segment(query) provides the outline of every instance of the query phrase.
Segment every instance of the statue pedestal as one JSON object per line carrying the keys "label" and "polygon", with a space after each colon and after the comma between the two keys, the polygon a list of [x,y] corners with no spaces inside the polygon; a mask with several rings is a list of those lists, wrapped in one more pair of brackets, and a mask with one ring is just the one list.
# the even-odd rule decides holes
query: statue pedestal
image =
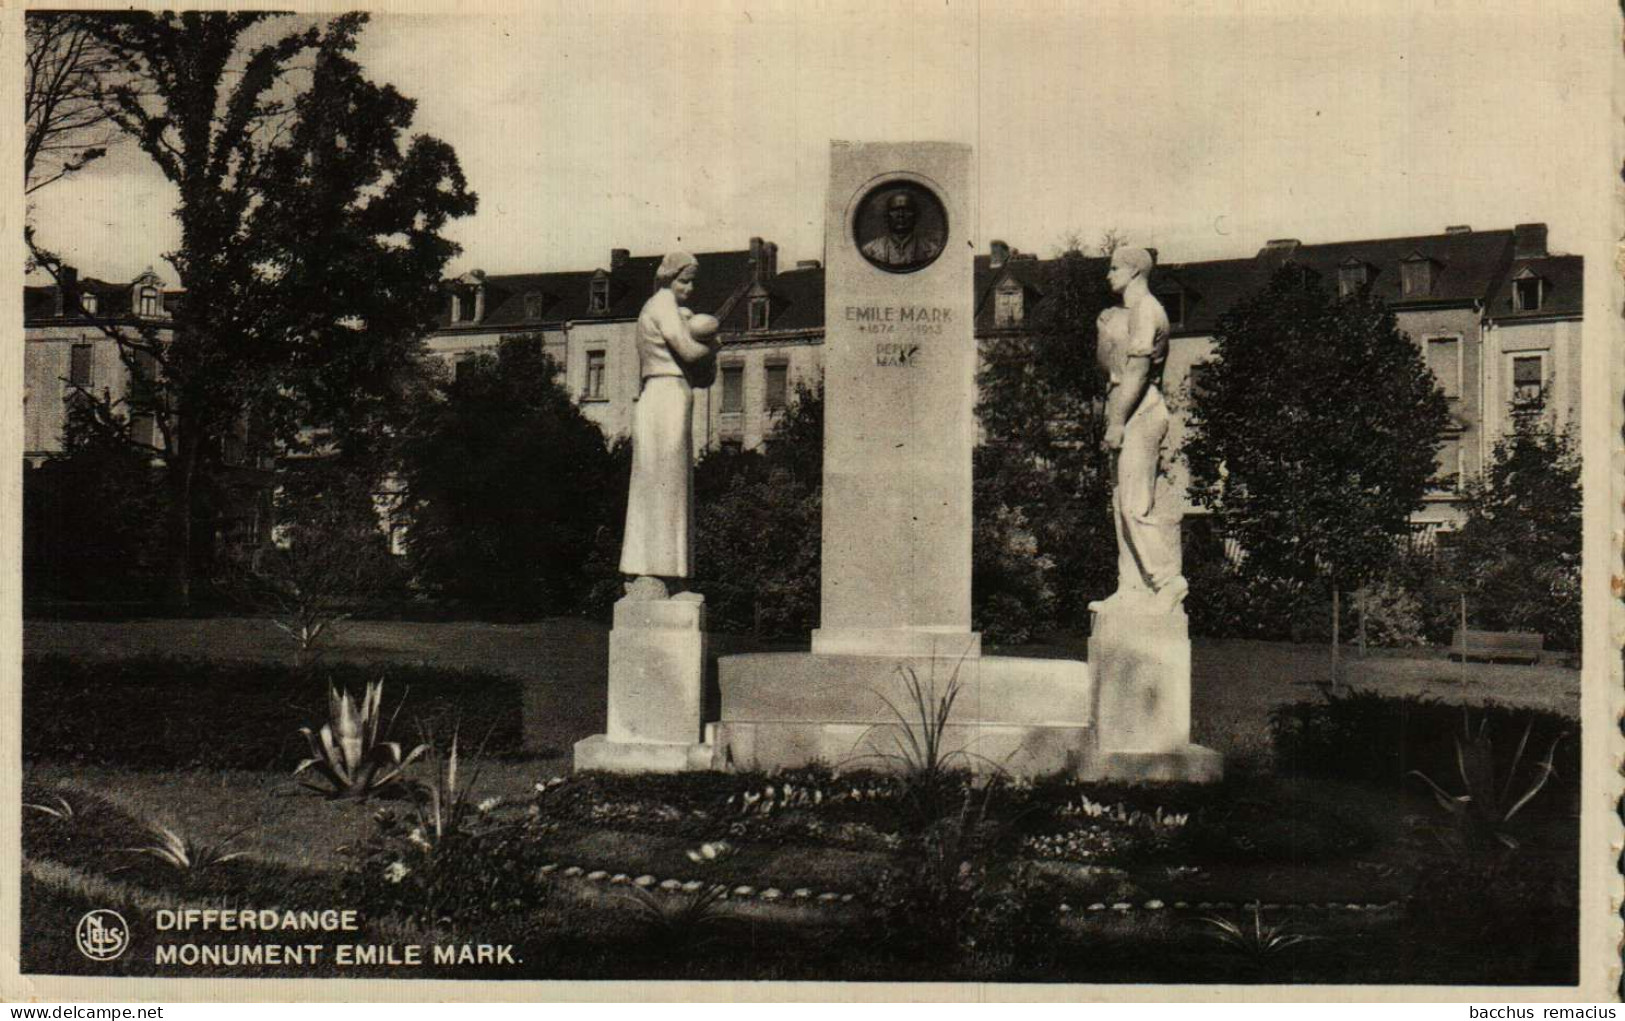
{"label": "statue pedestal", "polygon": [[1087,657],[1094,681],[1096,742],[1095,753],[1080,775],[1092,779],[1212,782],[1222,777],[1223,761],[1219,753],[1190,743],[1191,655],[1187,616],[1183,613],[1144,613],[1129,609],[1110,609],[1095,612]]}
{"label": "statue pedestal", "polygon": [[593,735],[574,746],[574,769],[632,772],[674,772],[712,768],[712,748],[701,740],[707,637],[704,631],[704,603],[696,598],[648,600],[621,599],[615,606],[609,653],[608,720],[605,734]]}

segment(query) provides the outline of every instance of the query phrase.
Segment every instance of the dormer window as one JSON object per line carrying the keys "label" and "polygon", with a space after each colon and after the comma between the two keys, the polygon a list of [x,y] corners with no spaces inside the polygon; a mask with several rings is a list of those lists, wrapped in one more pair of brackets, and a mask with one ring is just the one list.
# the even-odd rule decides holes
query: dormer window
{"label": "dormer window", "polygon": [[1339,296],[1345,299],[1355,296],[1363,291],[1369,285],[1371,278],[1370,265],[1350,258],[1339,266]]}
{"label": "dormer window", "polygon": [[479,270],[473,270],[456,279],[452,288],[451,323],[477,323],[483,320],[485,296],[485,274]]}
{"label": "dormer window", "polygon": [[607,312],[609,308],[609,278],[601,273],[591,281],[588,311],[595,314],[602,314]]}
{"label": "dormer window", "polygon": [[1025,294],[1020,284],[1013,279],[1006,279],[995,292],[995,301],[994,324],[996,328],[1006,328],[1018,326],[1024,320],[1025,304]]}
{"label": "dormer window", "polygon": [[82,293],[80,297],[80,303],[82,311],[87,315],[95,316],[98,312],[98,299],[96,294],[87,291]]}
{"label": "dormer window", "polygon": [[770,298],[764,294],[751,297],[749,304],[749,330],[765,330],[769,328],[770,322]]}
{"label": "dormer window", "polygon": [[1174,289],[1157,293],[1155,296],[1162,305],[1168,318],[1170,327],[1179,327],[1184,324],[1186,316],[1186,296],[1183,290]]}
{"label": "dormer window", "polygon": [[1514,278],[1512,290],[1513,310],[1528,312],[1537,311],[1542,307],[1544,296],[1544,280],[1525,266]]}
{"label": "dormer window", "polygon": [[149,267],[131,284],[130,295],[130,307],[140,318],[158,318],[164,314],[160,277]]}
{"label": "dormer window", "polygon": [[1419,297],[1428,295],[1433,291],[1438,263],[1417,251],[1404,260],[1401,265],[1403,297]]}
{"label": "dormer window", "polygon": [[544,310],[544,296],[536,292],[531,292],[524,295],[524,315],[527,320],[538,320],[542,317]]}

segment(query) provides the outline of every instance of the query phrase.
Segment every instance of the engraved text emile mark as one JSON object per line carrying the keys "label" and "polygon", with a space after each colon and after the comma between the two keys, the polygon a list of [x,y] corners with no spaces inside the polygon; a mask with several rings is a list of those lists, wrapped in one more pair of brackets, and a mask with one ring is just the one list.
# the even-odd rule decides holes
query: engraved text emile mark
{"label": "engraved text emile mark", "polygon": [[[855,326],[859,333],[917,337],[942,334],[946,324],[952,321],[952,309],[928,306],[846,306],[844,319]],[[918,363],[921,348],[918,343],[901,341],[878,343],[876,347],[876,365],[881,366],[910,366]]]}

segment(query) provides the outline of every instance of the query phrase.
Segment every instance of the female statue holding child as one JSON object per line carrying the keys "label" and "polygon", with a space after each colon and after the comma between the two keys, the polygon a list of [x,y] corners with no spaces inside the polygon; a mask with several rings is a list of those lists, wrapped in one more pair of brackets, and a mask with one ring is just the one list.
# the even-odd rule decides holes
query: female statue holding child
{"label": "female statue holding child", "polygon": [[632,429],[633,459],[620,571],[635,578],[627,584],[627,597],[641,600],[700,596],[684,591],[691,572],[691,543],[693,515],[692,436],[693,389],[709,388],[716,374],[717,320],[710,315],[695,315],[687,307],[699,269],[695,257],[683,251],[666,254],[656,273],[656,291],[644,305],[636,325],[635,339],[642,387],[634,410]]}

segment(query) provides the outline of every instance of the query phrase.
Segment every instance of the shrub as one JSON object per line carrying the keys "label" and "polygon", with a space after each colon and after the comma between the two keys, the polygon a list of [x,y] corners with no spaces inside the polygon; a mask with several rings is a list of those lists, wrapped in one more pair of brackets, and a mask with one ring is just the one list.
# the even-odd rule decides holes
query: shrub
{"label": "shrub", "polygon": [[[1278,771],[1412,789],[1417,783],[1407,775],[1415,769],[1435,778],[1457,775],[1457,738],[1461,731],[1463,708],[1420,695],[1395,696],[1359,689],[1344,695],[1324,690],[1320,699],[1279,705],[1271,711],[1270,726]],[[1577,735],[1578,722],[1553,712],[1487,702],[1476,710],[1494,749],[1493,768],[1497,776],[1508,776],[1521,736],[1528,732],[1529,747],[1547,748],[1561,734]],[[1579,740],[1560,741],[1554,757],[1555,782],[1577,796],[1579,781]],[[1534,812],[1559,802],[1565,810],[1571,806],[1562,798],[1542,799],[1529,807]]]}
{"label": "shrub", "polygon": [[375,815],[376,831],[353,849],[351,867],[344,872],[343,892],[370,915],[387,913],[426,926],[469,921],[490,921],[543,906],[551,894],[549,879],[539,871],[549,858],[542,838],[552,827],[532,817],[516,820],[498,820],[485,811],[465,822],[454,843],[437,844],[428,840],[416,822],[386,810]]}
{"label": "shrub", "polygon": [[[379,677],[380,667],[333,662],[312,674],[284,664],[161,656],[89,661],[54,655],[26,657],[24,665],[22,749],[26,759],[150,769],[211,768],[290,771],[307,750],[298,728],[327,715],[329,686],[359,689]],[[489,751],[517,751],[522,744],[517,680],[458,668],[390,666],[386,669],[392,703],[409,697],[416,716],[431,722],[458,717],[482,732],[493,727]]]}

